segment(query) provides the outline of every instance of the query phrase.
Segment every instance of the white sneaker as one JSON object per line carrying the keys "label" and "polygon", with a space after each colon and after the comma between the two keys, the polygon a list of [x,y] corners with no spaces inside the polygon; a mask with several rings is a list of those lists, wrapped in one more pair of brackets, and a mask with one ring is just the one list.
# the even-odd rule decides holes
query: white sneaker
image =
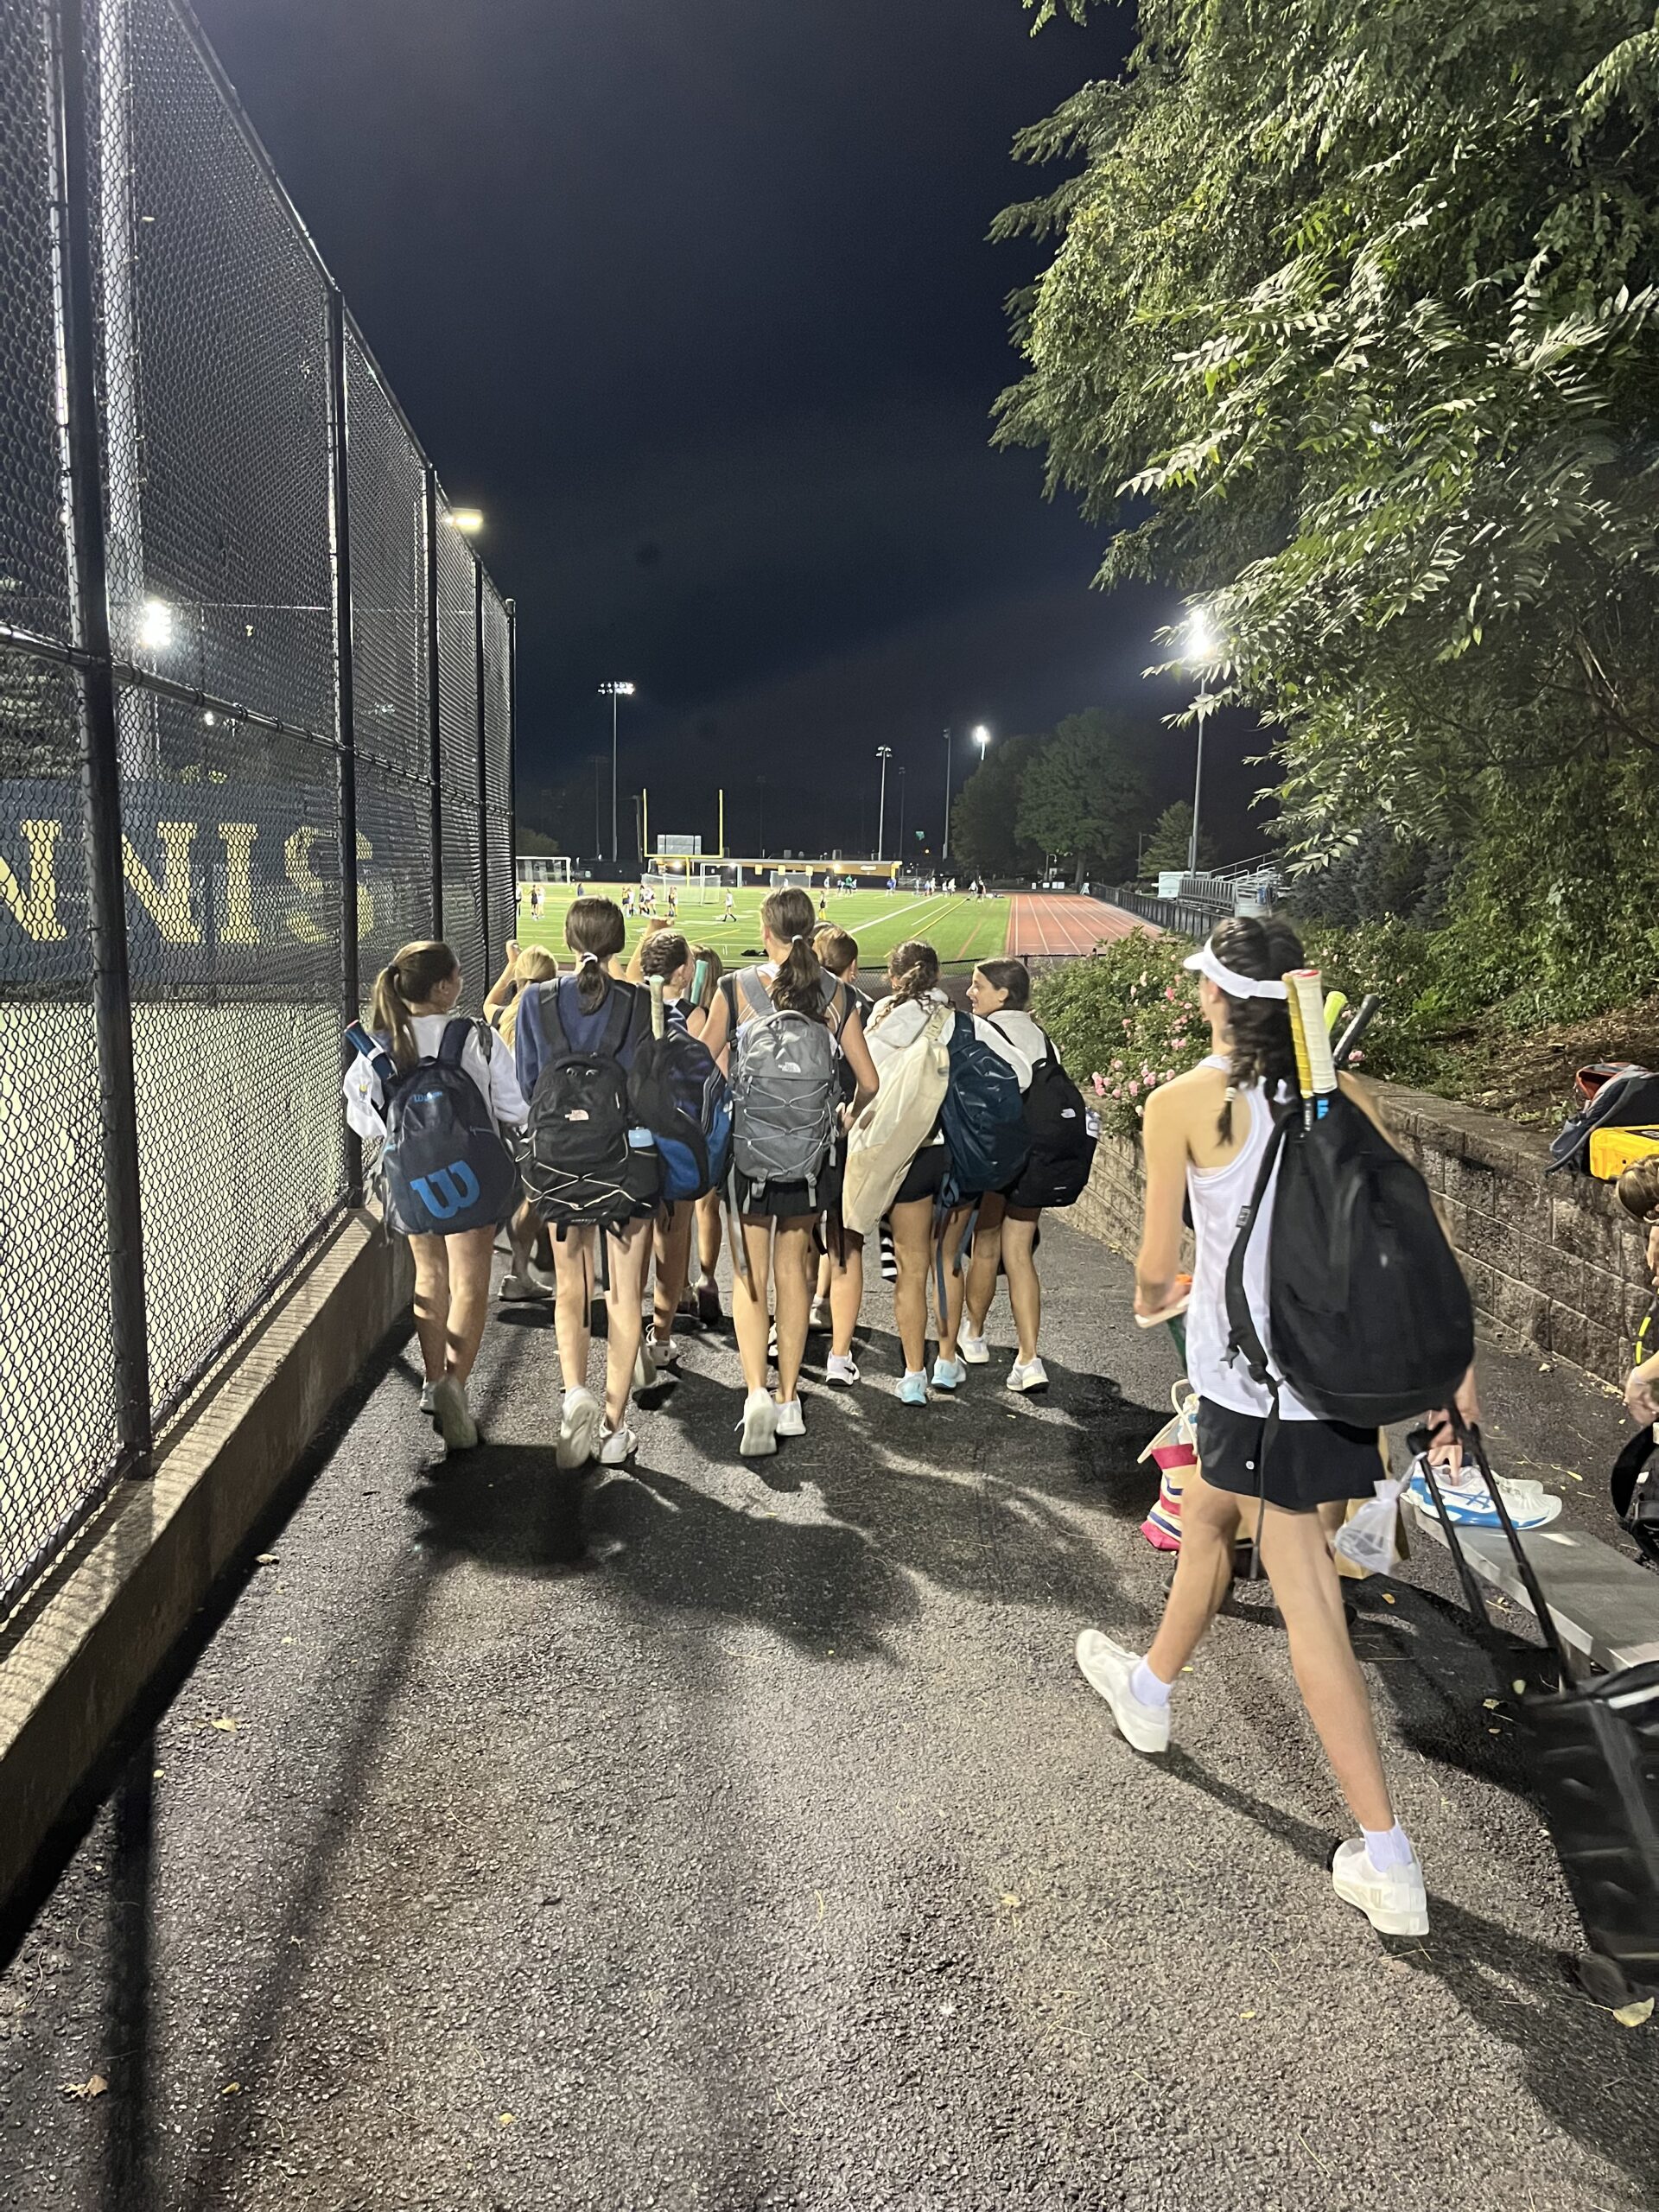
{"label": "white sneaker", "polygon": [[473,1448],[480,1442],[480,1433],[468,1406],[465,1386],[452,1376],[446,1376],[432,1386],[431,1410],[436,1417],[445,1445],[449,1451],[462,1451]]}
{"label": "white sneaker", "polygon": [[529,1276],[509,1272],[502,1279],[498,1296],[504,1302],[552,1302],[555,1294],[552,1290]]}
{"label": "white sneaker", "polygon": [[639,1437],[626,1424],[615,1430],[606,1428],[598,1452],[599,1464],[607,1466],[623,1465],[639,1449]]}
{"label": "white sneaker", "polygon": [[769,1456],[776,1451],[777,1407],[769,1392],[762,1389],[749,1393],[746,1400],[741,1429],[740,1454],[745,1457]]}
{"label": "white sneaker", "polygon": [[658,1379],[657,1370],[650,1343],[642,1337],[633,1370],[632,1387],[635,1393],[648,1392],[655,1387]]}
{"label": "white sneaker", "polygon": [[798,1396],[789,1401],[777,1402],[774,1433],[778,1437],[801,1437],[806,1433],[802,1403]]}
{"label": "white sneaker", "polygon": [[1119,1731],[1133,1747],[1148,1755],[1163,1752],[1168,1748],[1170,1735],[1169,1708],[1146,1705],[1134,1696],[1129,1684],[1141,1656],[1119,1645],[1097,1630],[1086,1629],[1078,1637],[1076,1647],[1077,1662],[1086,1680],[1108,1702]]}
{"label": "white sneaker", "polygon": [[556,1464],[564,1470],[579,1469],[594,1458],[599,1445],[602,1422],[602,1411],[594,1394],[584,1386],[577,1386],[565,1394],[556,1449]]}
{"label": "white sneaker", "polygon": [[826,1359],[825,1379],[827,1383],[843,1388],[851,1388],[859,1382],[861,1372],[852,1355],[838,1355],[832,1351]]}
{"label": "white sneaker", "polygon": [[436,1385],[432,1380],[423,1381],[419,1402],[419,1409],[424,1414],[432,1414],[435,1411],[434,1394]]}
{"label": "white sneaker", "polygon": [[[1047,1387],[1049,1379],[1040,1357],[1022,1363],[1016,1359],[1007,1378],[1006,1388],[1019,1393],[1028,1393]],[[963,1353],[967,1357],[965,1346]]]}
{"label": "white sneaker", "polygon": [[1332,1883],[1338,1895],[1365,1913],[1375,1929],[1382,1934],[1401,1936],[1425,1936],[1428,1931],[1427,1897],[1421,1867],[1414,1854],[1407,1865],[1380,1872],[1371,1865],[1363,1838],[1344,1841],[1337,1850],[1332,1866]]}
{"label": "white sneaker", "polygon": [[959,1357],[969,1365],[982,1365],[989,1363],[991,1355],[986,1338],[961,1333],[958,1339]]}
{"label": "white sneaker", "polygon": [[832,1319],[829,1299],[815,1298],[811,1302],[809,1316],[809,1330],[821,1332],[832,1328]]}
{"label": "white sneaker", "polygon": [[645,1340],[644,1347],[658,1375],[677,1363],[680,1357],[680,1347],[671,1335],[666,1338],[659,1338],[653,1335]]}

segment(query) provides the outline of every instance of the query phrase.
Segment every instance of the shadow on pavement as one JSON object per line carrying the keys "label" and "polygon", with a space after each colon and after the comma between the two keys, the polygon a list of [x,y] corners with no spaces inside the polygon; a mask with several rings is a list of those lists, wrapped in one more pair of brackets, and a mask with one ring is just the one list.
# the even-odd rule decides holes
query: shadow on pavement
{"label": "shadow on pavement", "polygon": [[[1574,1988],[1565,1956],[1497,1923],[1430,1892],[1431,1934],[1421,1942],[1378,1939],[1396,1960],[1440,1981],[1477,2031],[1511,2045],[1524,2063],[1528,2088],[1535,2101],[1564,2133],[1619,2169],[1643,2190],[1643,2203],[1659,2209],[1659,2113],[1652,2095],[1651,2044],[1645,2034],[1624,2029]],[[1338,1838],[1219,1779],[1179,1748],[1167,1754],[1168,1774],[1251,1821],[1325,1873]],[[1526,1991],[1529,2003],[1513,1993],[1516,1986]]]}

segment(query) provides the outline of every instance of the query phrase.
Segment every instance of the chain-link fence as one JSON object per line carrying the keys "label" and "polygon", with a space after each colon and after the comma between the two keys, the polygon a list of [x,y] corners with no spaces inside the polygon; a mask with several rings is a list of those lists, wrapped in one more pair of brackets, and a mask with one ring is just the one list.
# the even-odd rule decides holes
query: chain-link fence
{"label": "chain-link fence", "polygon": [[458,950],[474,1007],[512,920],[513,626],[188,9],[178,0],[0,0],[0,1612],[18,1598],[121,1474],[147,1471],[155,1433],[304,1255],[361,1196],[361,1160],[340,1115],[341,1028],[399,944],[442,933]]}

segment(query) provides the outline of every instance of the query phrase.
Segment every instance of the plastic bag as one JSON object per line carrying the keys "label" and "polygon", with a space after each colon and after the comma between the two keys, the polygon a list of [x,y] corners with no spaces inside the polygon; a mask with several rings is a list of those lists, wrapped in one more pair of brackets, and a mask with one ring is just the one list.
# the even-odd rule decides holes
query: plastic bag
{"label": "plastic bag", "polygon": [[1399,1502],[1406,1487],[1405,1478],[1389,1478],[1376,1483],[1374,1498],[1361,1504],[1332,1539],[1333,1550],[1368,1573],[1390,1574],[1401,1560],[1397,1541]]}

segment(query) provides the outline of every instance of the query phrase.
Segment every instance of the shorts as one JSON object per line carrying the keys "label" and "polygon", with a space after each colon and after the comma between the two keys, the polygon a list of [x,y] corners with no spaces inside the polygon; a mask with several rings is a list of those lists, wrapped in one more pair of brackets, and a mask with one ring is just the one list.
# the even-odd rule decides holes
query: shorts
{"label": "shorts", "polygon": [[1201,1399],[1197,1414],[1197,1446],[1203,1480],[1211,1487],[1250,1498],[1264,1495],[1268,1503],[1288,1511],[1312,1511],[1320,1503],[1370,1497],[1384,1472],[1378,1430],[1316,1420],[1282,1421],[1269,1444],[1263,1479],[1260,1449],[1264,1431],[1264,1420]]}
{"label": "shorts", "polygon": [[840,1209],[845,1166],[838,1154],[830,1157],[811,1186],[804,1181],[768,1183],[757,1191],[740,1168],[734,1168],[737,1213],[752,1217],[785,1219],[818,1216]]}
{"label": "shorts", "polygon": [[924,1146],[913,1158],[891,1203],[896,1205],[939,1198],[950,1168],[948,1147],[941,1143]]}

